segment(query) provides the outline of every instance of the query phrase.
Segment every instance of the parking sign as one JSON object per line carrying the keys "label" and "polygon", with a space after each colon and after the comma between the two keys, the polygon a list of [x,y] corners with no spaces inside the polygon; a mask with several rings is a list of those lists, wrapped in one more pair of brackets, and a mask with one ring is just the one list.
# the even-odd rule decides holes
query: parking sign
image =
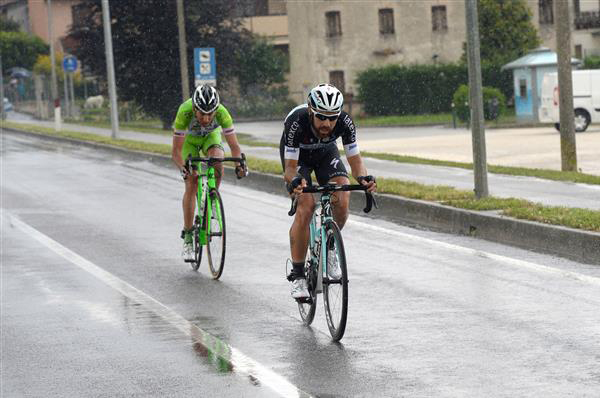
{"label": "parking sign", "polygon": [[216,64],[214,48],[195,48],[194,51],[195,85],[198,86],[202,84],[210,84],[214,86],[216,85]]}

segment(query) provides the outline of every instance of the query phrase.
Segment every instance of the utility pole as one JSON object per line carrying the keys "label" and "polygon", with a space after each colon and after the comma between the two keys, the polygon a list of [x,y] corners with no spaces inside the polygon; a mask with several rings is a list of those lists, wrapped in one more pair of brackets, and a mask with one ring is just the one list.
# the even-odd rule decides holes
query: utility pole
{"label": "utility pole", "polygon": [[74,75],[74,72],[69,72],[69,80],[70,86],[69,84],[70,98],[70,106],[71,104],[70,113],[71,117],[74,118],[75,116],[75,108],[74,87],[74,83],[73,79]]}
{"label": "utility pole", "polygon": [[69,96],[68,77],[68,73],[67,71],[63,69],[63,77],[64,95],[65,115],[65,117],[70,117],[70,103]]}
{"label": "utility pole", "polygon": [[475,187],[474,191],[477,199],[483,198],[489,195],[488,191],[485,136],[483,110],[482,85],[480,58],[480,48],[478,22],[477,0],[465,0],[466,14],[467,42],[468,70],[469,79],[470,97],[472,141],[474,173]]}
{"label": "utility pole", "polygon": [[574,120],[573,90],[572,81],[571,50],[571,36],[569,8],[568,0],[555,0],[555,16],[556,36],[558,63],[558,75],[559,97],[561,157],[561,169],[564,171],[577,171],[577,165],[576,144]]}
{"label": "utility pole", "polygon": [[0,110],[0,120],[5,120],[6,116],[4,106],[4,88],[3,71],[2,60],[2,56],[0,53],[0,99],[2,102]]}
{"label": "utility pole", "polygon": [[62,129],[61,122],[62,124],[61,115],[60,99],[58,95],[55,57],[54,42],[52,24],[52,11],[51,0],[47,0],[48,12],[48,25],[50,48],[51,70],[51,91],[52,97],[54,104],[54,109],[55,131],[59,131]]}
{"label": "utility pole", "polygon": [[108,0],[102,0],[103,20],[104,33],[106,57],[107,70],[110,102],[111,106],[111,125],[112,131],[111,138],[116,139],[119,128],[119,125],[117,103],[117,99],[115,79],[112,42],[111,24],[110,15],[109,4]]}
{"label": "utility pole", "polygon": [[189,98],[190,94],[189,81],[188,75],[187,52],[187,45],[186,41],[185,28],[184,7],[183,0],[176,0],[177,4],[178,29],[179,33],[179,43],[180,65],[180,69],[182,88],[182,100],[185,101]]}

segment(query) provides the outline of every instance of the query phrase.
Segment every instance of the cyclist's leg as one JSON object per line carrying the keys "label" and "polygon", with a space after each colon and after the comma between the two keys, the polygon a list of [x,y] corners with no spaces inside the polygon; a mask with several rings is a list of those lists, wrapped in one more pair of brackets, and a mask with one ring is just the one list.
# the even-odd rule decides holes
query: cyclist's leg
{"label": "cyclist's leg", "polygon": [[[192,229],[193,224],[197,192],[198,190],[198,179],[191,176],[185,180],[185,191],[182,204],[183,208],[184,222],[184,230],[188,231]],[[197,137],[187,136],[182,149],[182,156],[184,160],[191,154],[192,157],[199,157],[199,152],[197,142]]]}
{"label": "cyclist's leg", "polygon": [[[303,276],[304,272],[304,265],[310,237],[310,230],[309,226],[315,206],[315,201],[312,194],[304,194],[299,196],[296,211],[292,225],[289,232],[290,242],[290,247],[293,269],[293,274]],[[311,168],[305,166],[301,164],[297,172],[302,175],[309,185],[311,185]]]}
{"label": "cyclist's leg", "polygon": [[[337,147],[333,146],[326,151],[320,159],[318,165],[315,171],[319,184],[323,185],[328,183],[332,184],[343,185],[350,183],[347,171],[341,159]],[[333,193],[331,197],[332,209],[333,217],[341,230],[348,218],[349,210],[350,192],[339,191]]]}
{"label": "cyclist's leg", "polygon": [[[224,149],[222,144],[221,135],[222,127],[218,127],[206,136],[203,144],[202,149],[206,156],[211,157],[224,157]],[[223,173],[223,162],[214,163],[217,190],[219,188],[221,180]]]}

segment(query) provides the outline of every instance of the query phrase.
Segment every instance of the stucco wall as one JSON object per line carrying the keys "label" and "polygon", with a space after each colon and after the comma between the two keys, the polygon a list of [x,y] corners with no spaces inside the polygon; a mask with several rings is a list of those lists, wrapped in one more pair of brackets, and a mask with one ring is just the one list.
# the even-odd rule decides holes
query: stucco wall
{"label": "stucco wall", "polygon": [[[72,23],[72,14],[71,7],[79,2],[79,0],[52,0],[53,36],[55,41],[56,49],[59,50],[59,39],[66,35]],[[29,10],[32,32],[41,38],[47,43],[49,43],[48,28],[48,17],[47,2],[38,0],[29,0]]]}
{"label": "stucco wall", "polygon": [[[462,54],[462,47],[465,37],[464,2],[448,0],[424,0],[420,1],[371,1],[365,2],[325,1],[311,2],[309,7],[306,2],[290,0],[287,4],[290,47],[290,91],[295,101],[302,102],[308,90],[317,83],[328,81],[330,71],[344,71],[346,91],[356,93],[355,79],[358,72],[372,66],[395,63],[406,64],[431,64],[435,54],[438,62],[450,62],[458,60]],[[379,32],[379,15],[377,11],[382,8],[393,8],[394,18],[395,34],[383,36]],[[448,30],[443,32],[432,32],[432,5],[446,5]],[[331,38],[326,38],[326,11],[340,11],[342,36]]]}

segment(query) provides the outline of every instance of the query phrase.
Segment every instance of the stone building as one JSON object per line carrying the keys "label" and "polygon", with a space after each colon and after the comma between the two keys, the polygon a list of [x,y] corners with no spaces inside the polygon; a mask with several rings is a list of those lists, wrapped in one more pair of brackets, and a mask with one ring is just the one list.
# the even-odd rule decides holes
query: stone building
{"label": "stone building", "polygon": [[290,44],[290,91],[294,100],[301,102],[307,92],[315,83],[328,81],[340,88],[347,96],[356,93],[355,78],[358,72],[370,67],[394,63],[405,64],[447,62],[453,62],[460,58],[466,35],[464,19],[464,2],[447,0],[424,0],[420,1],[368,1],[358,2],[336,1],[317,1],[313,2],[289,1],[287,7]]}
{"label": "stone building", "polygon": [[[339,0],[291,1],[286,2],[288,16],[290,67],[289,85],[291,94],[295,101],[301,102],[310,87],[319,82],[329,81],[350,95],[357,92],[355,81],[358,72],[370,67],[391,64],[429,64],[439,62],[455,62],[461,57],[466,39],[464,1],[448,0],[418,0],[396,1],[375,0],[354,2]],[[600,55],[600,0],[569,0],[572,24],[572,54],[579,59],[589,55]],[[532,14],[532,22],[538,30],[543,46],[556,50],[553,0],[526,0]]]}

